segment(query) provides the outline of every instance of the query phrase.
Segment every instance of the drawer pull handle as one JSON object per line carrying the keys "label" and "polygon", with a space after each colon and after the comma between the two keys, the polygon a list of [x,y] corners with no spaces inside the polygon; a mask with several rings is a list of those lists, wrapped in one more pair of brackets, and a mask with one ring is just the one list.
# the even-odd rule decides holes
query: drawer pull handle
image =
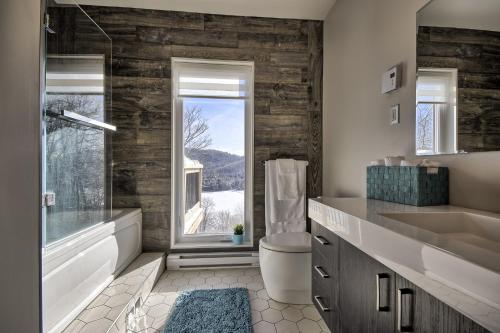
{"label": "drawer pull handle", "polygon": [[[413,291],[408,288],[402,288],[398,289],[397,306],[397,328],[399,332],[413,332]],[[403,297],[410,297],[409,305],[410,303],[410,310],[407,315],[409,316],[407,325],[403,325]]]}
{"label": "drawer pull handle", "polygon": [[332,310],[329,307],[325,306],[321,300],[321,296],[314,296],[314,299],[317,304],[321,310],[321,311],[326,312],[328,312]]}
{"label": "drawer pull handle", "polygon": [[319,236],[315,235],[314,238],[317,241],[322,245],[328,245],[329,243],[326,239],[321,236]]}
{"label": "drawer pull handle", "polygon": [[388,304],[384,306],[381,305],[380,288],[380,280],[386,279],[388,280],[390,279],[390,275],[386,273],[378,273],[380,274],[376,274],[376,310],[380,312],[385,312],[389,311],[389,306]]}
{"label": "drawer pull handle", "polygon": [[329,276],[321,266],[314,266],[314,268],[319,275],[323,278],[329,278]]}

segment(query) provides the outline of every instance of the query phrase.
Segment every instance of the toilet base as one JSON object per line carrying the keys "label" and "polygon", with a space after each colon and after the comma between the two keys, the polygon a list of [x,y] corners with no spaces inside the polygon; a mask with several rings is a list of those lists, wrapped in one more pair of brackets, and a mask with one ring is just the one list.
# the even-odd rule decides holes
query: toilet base
{"label": "toilet base", "polygon": [[292,290],[286,290],[275,290],[271,293],[268,292],[269,297],[274,300],[281,303],[294,304],[299,305],[312,304],[311,297],[311,290],[301,292]]}
{"label": "toilet base", "polygon": [[268,294],[273,300],[284,303],[295,304],[312,304],[311,299],[311,253],[291,253],[268,250],[260,246],[259,250],[260,268],[264,283]]}

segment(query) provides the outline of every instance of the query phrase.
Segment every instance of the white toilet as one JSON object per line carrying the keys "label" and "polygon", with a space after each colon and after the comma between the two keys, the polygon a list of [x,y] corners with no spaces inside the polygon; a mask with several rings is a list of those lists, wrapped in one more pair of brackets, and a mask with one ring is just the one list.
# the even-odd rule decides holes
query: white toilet
{"label": "white toilet", "polygon": [[284,233],[274,234],[264,237],[260,240],[259,249],[260,267],[265,287],[269,296],[274,300],[285,303],[298,304],[311,304],[311,235],[306,232],[286,232]]}
{"label": "white toilet", "polygon": [[299,304],[311,304],[311,235],[306,232],[306,168],[309,162],[286,159],[265,161],[265,210],[266,236],[260,240],[259,249],[259,254],[261,274],[268,294],[273,300],[284,303]]}

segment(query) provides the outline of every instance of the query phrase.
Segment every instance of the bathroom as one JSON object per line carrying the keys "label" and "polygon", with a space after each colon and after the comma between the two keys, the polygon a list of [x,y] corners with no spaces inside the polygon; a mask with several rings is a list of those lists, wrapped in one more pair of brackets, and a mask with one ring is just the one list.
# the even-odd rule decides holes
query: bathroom
{"label": "bathroom", "polygon": [[498,125],[500,102],[500,7],[495,0],[479,0],[473,6],[466,0],[318,0],[232,1],[39,0],[1,1],[0,65],[2,69],[1,110],[1,286],[1,332],[500,332],[500,143]]}

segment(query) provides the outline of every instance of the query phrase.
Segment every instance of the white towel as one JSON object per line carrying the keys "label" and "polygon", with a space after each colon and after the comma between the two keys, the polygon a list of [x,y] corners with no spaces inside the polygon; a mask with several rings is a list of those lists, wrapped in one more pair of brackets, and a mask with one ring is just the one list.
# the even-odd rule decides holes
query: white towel
{"label": "white towel", "polygon": [[298,172],[295,160],[291,159],[276,159],[277,177],[277,194],[278,200],[293,200],[299,198],[298,181]]}
{"label": "white towel", "polygon": [[265,165],[265,213],[266,235],[287,232],[302,232],[306,230],[306,167],[309,163],[305,161],[295,161],[296,172],[297,176],[297,189],[298,195],[296,199],[282,200],[278,200],[278,173],[276,161],[267,161]]}

